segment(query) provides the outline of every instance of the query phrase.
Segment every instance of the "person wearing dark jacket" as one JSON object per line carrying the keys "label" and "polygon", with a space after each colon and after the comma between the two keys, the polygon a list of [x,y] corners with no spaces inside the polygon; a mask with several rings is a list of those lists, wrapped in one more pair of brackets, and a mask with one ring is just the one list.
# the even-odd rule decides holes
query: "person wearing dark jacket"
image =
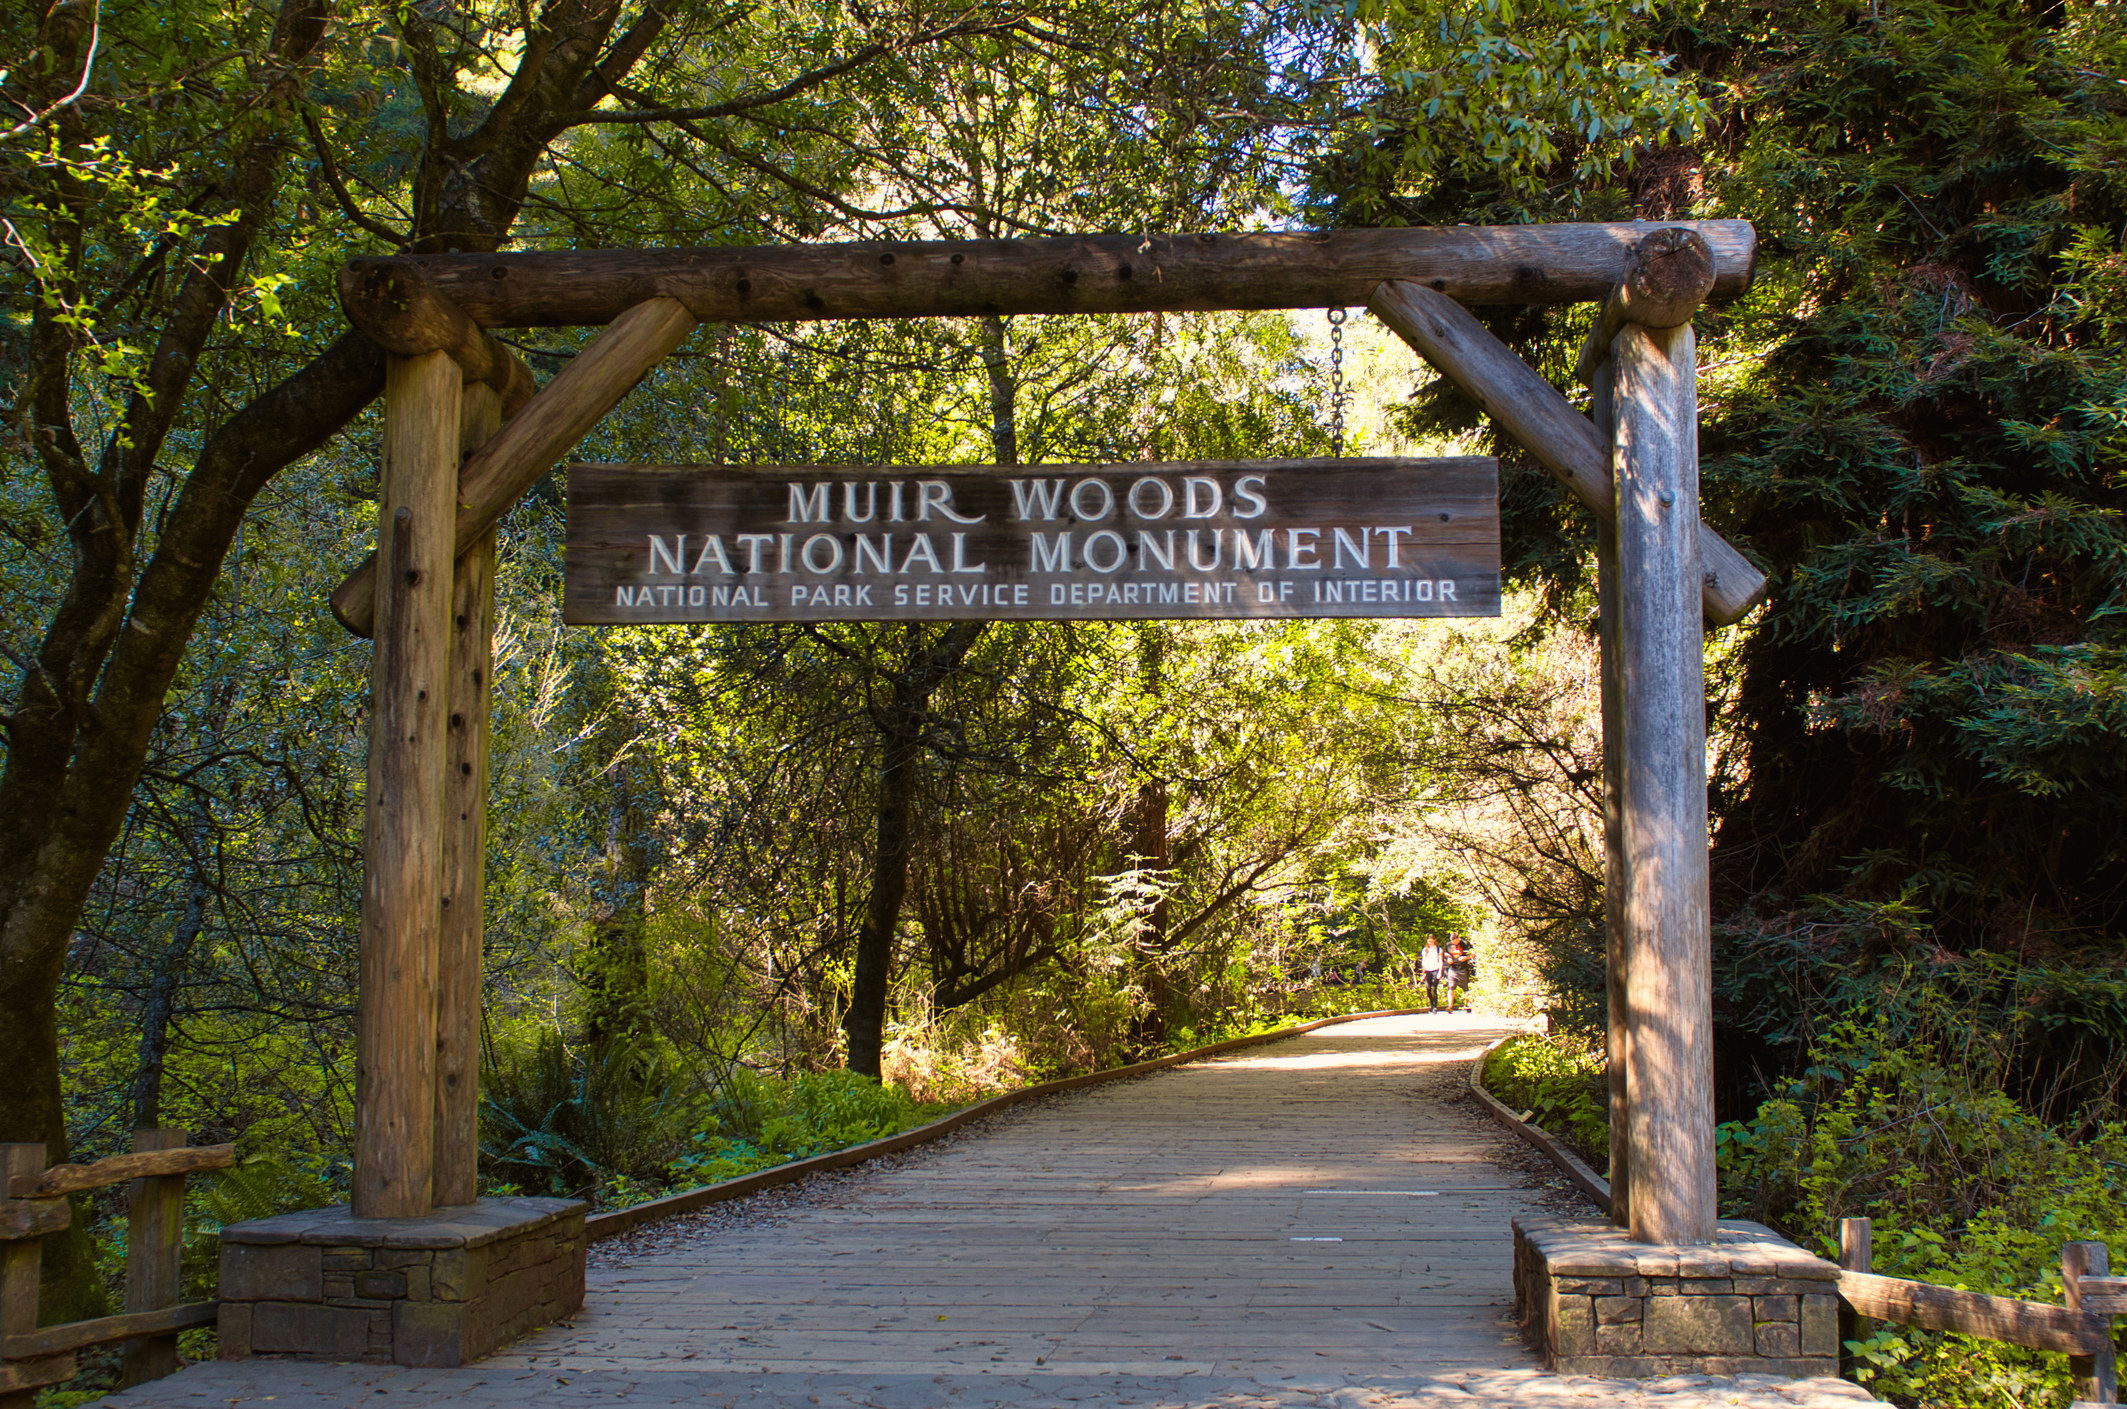
{"label": "person wearing dark jacket", "polygon": [[1463,935],[1453,934],[1446,952],[1444,969],[1448,991],[1450,1012],[1458,1007],[1458,995],[1461,1000],[1459,1006],[1467,1010],[1469,1006],[1468,986],[1471,980],[1471,950]]}

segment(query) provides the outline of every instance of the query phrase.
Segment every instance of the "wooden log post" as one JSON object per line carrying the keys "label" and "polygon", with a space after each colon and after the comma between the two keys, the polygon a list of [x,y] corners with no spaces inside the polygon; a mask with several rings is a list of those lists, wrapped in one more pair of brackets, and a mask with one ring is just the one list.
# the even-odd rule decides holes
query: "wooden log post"
{"label": "wooden log post", "polygon": [[[1872,1220],[1867,1217],[1850,1217],[1839,1220],[1839,1265],[1843,1270],[1864,1274],[1872,1274]],[[1842,1299],[1840,1303],[1840,1338],[1844,1357],[1844,1342],[1866,1339],[1874,1333],[1874,1321],[1856,1311]]]}
{"label": "wooden log post", "polygon": [[[67,1226],[62,1218],[55,1228],[45,1226],[50,1220],[27,1220],[19,1235],[0,1239],[0,1344],[33,1333],[38,1326],[42,1235]],[[33,1360],[11,1361],[0,1357],[0,1409],[34,1409],[37,1389],[73,1378],[76,1368],[71,1354]],[[44,1170],[48,1151],[42,1143],[0,1144],[0,1196],[8,1192],[16,1181],[33,1178]]]}
{"label": "wooden log post", "polygon": [[1714,1242],[1717,1222],[1712,1106],[1710,928],[1698,476],[1695,344],[1689,326],[1654,332],[1633,324],[1616,338],[1615,463],[1623,805],[1621,819],[1627,959],[1630,1233],[1638,1240],[1664,1245]]}
{"label": "wooden log post", "polygon": [[1630,323],[1660,330],[1688,323],[1713,290],[1717,279],[1717,257],[1702,236],[1688,227],[1666,227],[1648,234],[1635,248],[1626,276],[1609,294],[1579,354],[1575,370],[1580,380],[1592,386],[1597,368],[1607,361],[1615,335]]}
{"label": "wooden log post", "polygon": [[[182,1173],[135,1179],[130,1184],[124,1307],[127,1314],[159,1311],[179,1304],[182,1288],[183,1215],[186,1179]],[[178,1369],[177,1334],[170,1333],[141,1338],[126,1345],[121,1372],[120,1387],[130,1387],[172,1374]],[[188,1136],[184,1129],[152,1128],[135,1131],[133,1151],[144,1153],[185,1148]]]}
{"label": "wooden log post", "polygon": [[359,996],[354,1214],[364,1218],[421,1217],[432,1207],[437,1041],[436,985],[440,933],[450,618],[462,379],[457,364],[443,351],[388,361],[378,565],[385,590],[378,596],[365,824]]}
{"label": "wooden log post", "polygon": [[358,261],[340,270],[337,283],[341,304],[350,321],[391,354],[413,357],[437,350],[449,353],[468,380],[486,385],[500,396],[504,415],[513,414],[535,395],[537,387],[524,363],[434,288],[415,265],[394,261]]}
{"label": "wooden log post", "polygon": [[[1593,423],[1454,300],[1419,284],[1403,281],[1381,284],[1368,306],[1382,321],[1476,401],[1487,415],[1553,473],[1600,521],[1614,517],[1615,503],[1608,443],[1600,438]],[[1766,587],[1765,575],[1709,526],[1696,523],[1697,548],[1703,570],[1700,594],[1705,618],[1719,626],[1737,620],[1761,599]]]}
{"label": "wooden log post", "polygon": [[[1609,1137],[1610,1218],[1617,1226],[1629,1228],[1632,1176],[1629,1133],[1629,990],[1626,974],[1629,958],[1624,920],[1624,870],[1622,840],[1622,712],[1618,631],[1620,588],[1615,520],[1597,515],[1599,657],[1603,760],[1604,916],[1607,1018],[1605,1031]],[[1614,368],[1602,373],[1594,390],[1593,420],[1604,445],[1610,445],[1614,435]]]}
{"label": "wooden log post", "polygon": [[[2070,1364],[2075,1400],[2097,1404],[2114,1404],[2118,1402],[2117,1364],[2116,1353],[2108,1334],[2103,1348],[2091,1353],[2071,1356]],[[2072,1309],[2085,1310],[2083,1280],[2087,1277],[2109,1277],[2109,1248],[2103,1241],[2070,1241],[2063,1246],[2061,1265],[2066,1305]],[[2103,1322],[2109,1330],[2109,1316]]]}
{"label": "wooden log post", "polygon": [[[436,1111],[432,1201],[441,1208],[473,1203],[477,1198],[477,1115],[484,922],[483,914],[496,538],[492,528],[453,565],[441,929],[437,993]],[[499,431],[503,409],[496,393],[485,385],[467,385],[461,408],[460,455],[468,457]]]}
{"label": "wooden log post", "polygon": [[[623,313],[468,461],[456,484],[455,555],[462,555],[620,399],[699,325],[683,303],[662,297],[641,303]],[[355,635],[371,635],[376,614],[377,559],[373,556],[342,582],[330,598],[335,616]]]}

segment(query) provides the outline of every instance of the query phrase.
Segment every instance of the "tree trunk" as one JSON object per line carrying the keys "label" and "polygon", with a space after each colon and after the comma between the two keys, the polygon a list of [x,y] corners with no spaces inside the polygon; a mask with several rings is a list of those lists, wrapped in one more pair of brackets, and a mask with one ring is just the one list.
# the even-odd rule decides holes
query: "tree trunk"
{"label": "tree trunk", "polygon": [[[850,1004],[844,1017],[849,1069],[879,1080],[896,930],[907,892],[914,819],[914,796],[930,702],[937,688],[955,672],[986,629],[984,622],[954,622],[933,647],[918,647],[922,626],[910,624],[906,664],[893,677],[892,693],[883,727],[872,885],[856,940]],[[1010,361],[1005,320],[993,315],[980,319],[980,352],[990,392],[993,456],[998,465],[1017,465],[1016,375]]]}
{"label": "tree trunk", "polygon": [[648,987],[648,966],[644,945],[648,893],[653,867],[645,810],[637,793],[631,760],[622,759],[611,766],[613,793],[608,812],[606,859],[592,922],[589,963],[580,977],[586,992],[585,1042],[596,1049],[632,1035],[643,1028]]}
{"label": "tree trunk", "polygon": [[[198,365],[244,279],[250,246],[270,220],[292,144],[282,126],[268,123],[257,139],[233,153],[216,189],[227,218],[184,254],[189,270],[163,318],[142,390],[129,400],[100,461],[77,441],[71,381],[72,333],[43,318],[32,334],[30,400],[13,408],[27,423],[73,543],[70,574],[33,659],[23,668],[0,785],[0,1071],[0,1141],[44,1142],[54,1163],[70,1157],[61,1082],[57,998],[70,941],[94,883],[122,828],[169,690],[233,541],[256,497],[277,472],[320,447],[380,393],[384,354],[363,334],[344,334],[306,365],[204,431],[197,458],[166,507],[149,557],[135,553],[137,533],[168,431],[189,401]],[[621,8],[616,0],[550,6],[524,49],[529,58],[481,127],[461,135],[430,132],[425,162],[455,174],[420,212],[412,246],[493,251],[503,240],[553,137],[611,91],[664,21],[653,13],[609,51],[605,43]],[[327,35],[326,12],[312,0],[283,0],[268,66],[282,76],[262,107],[294,122],[305,65]],[[44,1240],[46,1315],[101,1314],[86,1220],[77,1217],[68,1233]]]}
{"label": "tree trunk", "polygon": [[[1132,1021],[1131,1034],[1135,1046],[1143,1053],[1165,1048],[1168,1037],[1168,1019],[1173,994],[1166,966],[1171,911],[1164,893],[1148,907],[1136,944],[1135,976],[1144,998],[1144,1007]],[[1164,781],[1149,780],[1141,784],[1134,812],[1135,830],[1132,846],[1136,865],[1153,884],[1163,885],[1171,861],[1168,831],[1169,795]]]}
{"label": "tree trunk", "polygon": [[158,956],[143,1005],[137,1067],[131,1090],[132,1123],[135,1131],[159,1126],[161,1097],[171,1026],[191,949],[203,929],[209,891],[202,879],[195,877],[189,891],[185,912],[176,931]]}
{"label": "tree trunk", "polygon": [[[1166,953],[1170,943],[1171,910],[1163,893],[1146,911],[1136,945],[1134,975],[1145,1005],[1131,1022],[1131,1039],[1138,1052],[1153,1052],[1166,1046],[1172,993],[1166,969]],[[1168,831],[1169,795],[1163,779],[1143,780],[1133,812],[1134,834],[1127,843],[1136,866],[1153,885],[1164,886],[1166,872],[1172,862]],[[1140,623],[1138,635],[1141,688],[1155,700],[1163,694],[1165,638],[1158,622]]]}
{"label": "tree trunk", "polygon": [[1019,461],[1016,416],[1016,377],[1011,366],[1005,319],[995,315],[987,315],[980,320],[981,355],[989,388],[994,462],[999,465],[1017,465]]}
{"label": "tree trunk", "polygon": [[922,704],[911,699],[910,678],[906,672],[895,684],[892,720],[885,738],[878,781],[879,795],[872,884],[857,937],[850,1006],[845,1015],[849,1070],[880,1079],[886,1006],[890,987],[895,933],[907,888],[910,834],[916,769],[921,749]]}

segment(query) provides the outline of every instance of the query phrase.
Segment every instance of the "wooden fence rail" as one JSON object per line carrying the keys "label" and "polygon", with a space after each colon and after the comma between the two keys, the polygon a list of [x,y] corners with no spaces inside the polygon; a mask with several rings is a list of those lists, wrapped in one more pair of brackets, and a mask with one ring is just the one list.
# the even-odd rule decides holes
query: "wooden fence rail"
{"label": "wooden fence rail", "polygon": [[[187,1148],[184,1130],[148,1129],[136,1132],[133,1152],[90,1164],[45,1168],[47,1149],[40,1144],[0,1144],[0,1409],[31,1409],[37,1389],[67,1381],[77,1374],[74,1351],[126,1341],[122,1384],[129,1386],[170,1374],[177,1368],[176,1336],[182,1330],[216,1323],[217,1302],[180,1304],[184,1190],[187,1174],[233,1167],[233,1145]],[[42,1237],[70,1226],[67,1195],[130,1182],[125,1314],[41,1328],[38,1321]]]}
{"label": "wooden fence rail", "polygon": [[2118,1399],[2112,1315],[2127,1303],[2127,1278],[2108,1277],[2108,1248],[2100,1241],[2069,1242],[2062,1251],[2061,1266],[2065,1290],[2064,1306],[1993,1295],[1872,1274],[1872,1221],[1866,1218],[1841,1219],[1839,1295],[1860,1319],[1850,1329],[1850,1338],[1866,1337],[1870,1320],[1881,1320],[1981,1337],[2069,1355],[2077,1404],[2116,1404]]}

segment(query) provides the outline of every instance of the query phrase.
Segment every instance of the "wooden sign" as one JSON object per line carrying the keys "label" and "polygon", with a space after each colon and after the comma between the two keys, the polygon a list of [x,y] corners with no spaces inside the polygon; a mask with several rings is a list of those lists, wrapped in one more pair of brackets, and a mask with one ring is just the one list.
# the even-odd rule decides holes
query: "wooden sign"
{"label": "wooden sign", "polygon": [[1500,608],[1497,465],[1490,457],[1387,458],[1020,467],[735,467],[578,464],[570,467],[564,619],[577,624],[933,619],[1062,619],[1496,616]]}

